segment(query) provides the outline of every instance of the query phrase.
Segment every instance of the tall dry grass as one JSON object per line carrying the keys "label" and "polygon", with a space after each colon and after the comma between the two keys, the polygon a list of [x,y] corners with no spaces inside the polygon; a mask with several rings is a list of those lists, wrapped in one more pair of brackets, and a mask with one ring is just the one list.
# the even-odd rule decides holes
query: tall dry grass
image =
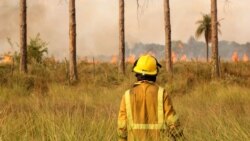
{"label": "tall dry grass", "polygon": [[[4,141],[12,141],[16,140],[25,141],[77,141],[81,140],[88,141],[112,141],[117,139],[116,132],[116,126],[117,114],[121,98],[125,90],[129,88],[135,80],[134,75],[131,71],[131,65],[127,65],[127,74],[124,78],[118,74],[116,66],[108,64],[100,64],[94,65],[82,62],[79,66],[79,74],[80,79],[79,83],[73,85],[69,85],[67,80],[67,70],[64,63],[46,64],[45,65],[37,64],[30,67],[30,71],[28,76],[21,75],[16,71],[10,74],[9,67],[0,67],[0,139]],[[165,87],[173,99],[174,106],[180,118],[185,135],[188,140],[201,141],[212,141],[217,140],[224,141],[245,141],[250,139],[250,96],[250,63],[223,63],[221,70],[222,78],[217,80],[211,79],[210,65],[204,63],[179,63],[174,66],[175,75],[171,77],[164,73],[164,68],[161,72],[158,77],[157,83]]]}

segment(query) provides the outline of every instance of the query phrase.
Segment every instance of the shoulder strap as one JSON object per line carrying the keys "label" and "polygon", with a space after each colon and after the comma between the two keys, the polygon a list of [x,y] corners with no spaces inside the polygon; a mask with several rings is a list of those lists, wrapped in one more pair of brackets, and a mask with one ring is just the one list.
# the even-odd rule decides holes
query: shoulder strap
{"label": "shoulder strap", "polygon": [[130,96],[130,90],[127,90],[125,93],[125,99],[126,109],[128,121],[129,124],[133,124],[132,113],[131,105]]}
{"label": "shoulder strap", "polygon": [[164,113],[163,106],[163,102],[164,88],[160,87],[158,89],[158,124],[163,124],[164,122]]}

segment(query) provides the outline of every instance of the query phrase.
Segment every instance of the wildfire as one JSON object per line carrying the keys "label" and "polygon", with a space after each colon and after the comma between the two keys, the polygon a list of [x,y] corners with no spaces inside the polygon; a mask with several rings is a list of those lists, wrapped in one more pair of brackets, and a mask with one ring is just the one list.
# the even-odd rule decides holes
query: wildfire
{"label": "wildfire", "polygon": [[233,62],[238,62],[239,61],[239,57],[237,52],[234,52],[231,58]]}
{"label": "wildfire", "polygon": [[174,52],[172,52],[172,61],[175,63],[177,60],[177,54]]}
{"label": "wildfire", "polygon": [[249,58],[245,52],[243,56],[243,61],[246,62],[250,61],[249,60]]}
{"label": "wildfire", "polygon": [[130,55],[129,55],[126,61],[127,62],[133,64],[135,62],[136,58],[137,57],[133,54],[132,54]]}
{"label": "wildfire", "polygon": [[181,56],[183,57],[180,58],[180,61],[186,62],[187,60],[187,56],[185,54]]}
{"label": "wildfire", "polygon": [[117,64],[118,60],[118,56],[117,55],[113,55],[111,60],[110,63],[113,64]]}
{"label": "wildfire", "polygon": [[13,57],[9,55],[5,55],[1,57],[0,58],[0,64],[11,64],[13,60],[12,58]]}

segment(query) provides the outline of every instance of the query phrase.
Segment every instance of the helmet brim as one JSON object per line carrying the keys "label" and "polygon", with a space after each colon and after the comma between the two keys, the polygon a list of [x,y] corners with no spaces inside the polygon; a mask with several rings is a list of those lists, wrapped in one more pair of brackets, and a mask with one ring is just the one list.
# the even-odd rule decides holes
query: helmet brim
{"label": "helmet brim", "polygon": [[149,72],[150,71],[142,71],[139,67],[135,66],[133,69],[133,72],[138,73],[144,75],[156,75],[157,74],[157,70]]}

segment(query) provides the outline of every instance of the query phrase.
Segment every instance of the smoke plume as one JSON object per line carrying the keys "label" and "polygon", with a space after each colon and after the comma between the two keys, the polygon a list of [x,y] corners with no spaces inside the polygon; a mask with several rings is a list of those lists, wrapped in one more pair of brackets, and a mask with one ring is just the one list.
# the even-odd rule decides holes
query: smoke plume
{"label": "smoke plume", "polygon": [[[76,3],[77,29],[77,54],[79,57],[100,55],[113,55],[118,53],[118,0],[77,0]],[[67,0],[27,0],[28,13],[27,17],[28,29],[28,38],[33,37],[38,33],[40,33],[42,39],[49,43],[48,47],[49,51],[49,55],[53,55],[57,58],[61,58],[68,57],[68,5]],[[149,0],[144,9],[137,15],[137,4],[135,0],[126,0],[125,7],[125,23],[126,33],[125,31],[127,45],[131,48],[138,42],[164,44],[164,31],[163,8],[163,0]],[[218,19],[225,19],[221,21],[221,29],[222,33],[219,37],[220,40],[236,41],[242,43],[249,41],[250,32],[249,23],[250,16],[248,13],[249,0],[231,1],[229,8],[226,6],[224,1],[218,1]],[[193,0],[191,1],[175,0],[170,2],[171,14],[172,36],[172,40],[181,40],[185,42],[194,34],[197,27],[198,26],[194,23],[201,18],[201,13],[210,13],[210,1]],[[6,40],[9,38],[14,42],[18,43],[19,35],[19,4],[17,0],[0,0],[0,54],[10,51],[19,50],[17,45],[12,49]]]}

